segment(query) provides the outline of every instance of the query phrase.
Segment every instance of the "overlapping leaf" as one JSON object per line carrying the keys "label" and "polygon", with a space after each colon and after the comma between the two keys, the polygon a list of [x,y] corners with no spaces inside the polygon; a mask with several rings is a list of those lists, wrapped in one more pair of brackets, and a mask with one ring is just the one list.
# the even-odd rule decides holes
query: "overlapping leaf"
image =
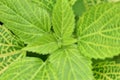
{"label": "overlapping leaf", "polygon": [[19,44],[19,41],[17,39],[16,40],[14,36],[12,36],[12,35],[4,26],[0,26],[0,74],[2,74],[8,67],[12,62],[22,57],[23,57],[24,54],[21,54],[24,52],[20,51],[20,50],[22,46],[19,45],[22,44],[22,43]]}
{"label": "overlapping leaf", "polygon": [[[51,14],[52,14],[53,8],[57,0],[30,0],[31,2],[36,4],[36,5],[45,9]],[[74,3],[78,0],[67,0],[69,1],[68,5],[69,3],[71,7],[72,5],[73,7]]]}
{"label": "overlapping leaf", "polygon": [[57,50],[59,46],[58,45],[57,41],[54,35],[50,34],[45,34],[47,35],[44,35],[38,40],[34,42],[32,43],[34,44],[29,44],[28,46],[23,49],[25,50],[39,53],[40,54],[46,54],[51,53],[56,50]]}
{"label": "overlapping leaf", "polygon": [[68,3],[68,0],[57,0],[56,5],[54,7],[52,20],[53,28],[57,36],[57,37],[61,39],[62,38],[66,38],[71,36],[73,31],[74,31],[74,27],[75,23],[74,20],[75,22],[74,17],[74,15],[72,9]]}
{"label": "overlapping leaf", "polygon": [[50,27],[51,29],[50,23],[51,25],[49,15],[46,10],[42,9],[43,8],[38,7],[30,2],[29,0],[0,0],[1,5],[0,6],[0,21],[2,21],[6,26],[8,28],[11,30],[18,36],[27,43],[32,43],[32,41],[37,39],[42,35],[45,33],[50,32]]}
{"label": "overlapping leaf", "polygon": [[73,47],[63,48],[57,51],[52,54],[51,55],[48,60],[52,63],[57,71],[58,75],[58,80],[93,80],[93,78],[91,68],[91,60],[88,58],[83,57],[76,48],[77,47],[75,47],[71,46]]}
{"label": "overlapping leaf", "polygon": [[53,7],[56,1],[57,0],[31,0],[32,2],[36,4],[40,7],[44,8],[45,9],[49,12],[52,13]]}
{"label": "overlapping leaf", "polygon": [[94,64],[93,67],[94,77],[95,75],[96,80],[120,80],[120,64],[119,63],[111,62],[99,62],[101,63]]}
{"label": "overlapping leaf", "polygon": [[0,80],[58,80],[57,77],[56,73],[55,73],[54,69],[50,63],[44,62],[40,59],[38,58],[31,58],[28,57],[24,58],[15,62],[11,65],[10,66],[5,72],[5,73],[2,74],[0,78]]}
{"label": "overlapping leaf", "polygon": [[112,4],[109,3],[109,4],[98,5],[98,6],[91,8],[91,10],[89,10],[86,14],[82,16],[78,22],[78,28],[79,26],[78,30],[79,44],[79,48],[82,54],[84,54],[86,56],[94,58],[100,58],[111,57],[120,53],[120,3]]}

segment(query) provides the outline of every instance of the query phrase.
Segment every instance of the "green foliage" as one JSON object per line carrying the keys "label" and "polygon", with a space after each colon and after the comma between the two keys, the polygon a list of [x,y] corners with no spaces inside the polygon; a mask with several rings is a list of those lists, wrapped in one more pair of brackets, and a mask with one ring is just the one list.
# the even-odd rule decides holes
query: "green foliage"
{"label": "green foliage", "polygon": [[58,0],[53,10],[53,14],[51,15],[53,15],[52,20],[53,28],[57,37],[59,38],[57,39],[61,39],[61,40],[65,38],[69,38],[71,36],[74,29],[75,24],[74,15],[72,10],[70,6],[69,5],[67,0]]}
{"label": "green foliage", "polygon": [[[0,0],[0,22],[4,23],[0,28],[0,80],[120,80],[120,63],[109,59],[106,60],[105,58],[112,58],[120,53],[120,4],[119,0],[115,1],[109,0]],[[45,61],[41,58],[33,57],[36,55],[48,56]],[[95,62],[91,59],[101,59],[97,62]],[[25,54],[32,54],[31,57]],[[101,61],[102,58],[102,63]]]}
{"label": "green foliage", "polygon": [[[2,75],[1,75],[0,79],[3,80],[24,80],[22,79],[31,80],[57,80],[57,78],[56,74],[54,70],[50,64],[50,63],[48,64],[47,62],[43,62],[43,61],[37,58],[31,58],[28,57],[24,58],[22,60],[16,61],[11,65],[10,66],[8,70]],[[12,71],[12,75],[11,73]]]}
{"label": "green foliage", "polygon": [[[43,35],[41,38],[34,42],[29,44],[27,47],[23,48],[23,50],[25,50],[35,52],[42,54],[46,54],[51,53],[58,49],[59,45],[58,47],[57,41],[54,35],[50,34],[45,34],[47,35]],[[52,46],[51,47],[51,45],[52,45]]]}
{"label": "green foliage", "polygon": [[[120,24],[120,19],[118,19],[120,16],[120,4],[109,4],[111,3],[107,4],[107,3],[105,4],[96,6],[91,9],[86,13],[82,16],[78,22],[78,34],[79,46],[81,53],[85,55],[86,56],[94,58],[101,58],[112,57],[113,55],[117,55],[120,51],[120,26],[119,28]],[[91,51],[92,53],[94,55],[91,55]],[[91,17],[92,16],[94,17]]]}
{"label": "green foliage", "polygon": [[92,75],[91,66],[91,62],[90,58],[83,57],[79,52],[76,46],[72,45],[74,46],[65,47],[67,48],[59,49],[59,50],[54,52],[49,58],[51,58],[48,60],[52,63],[56,70],[59,76],[58,75],[58,80],[79,80],[77,79],[84,80],[91,80],[93,79]]}
{"label": "green foliage", "polygon": [[[2,20],[5,24],[5,26],[11,30],[18,36],[26,43],[30,43],[34,40],[38,39],[40,37],[44,34],[50,31],[51,25],[50,27],[51,22],[50,24],[50,19],[49,15],[46,10],[43,9],[35,5],[34,5],[27,0],[16,0],[18,1],[14,0],[0,0],[0,3],[1,1],[2,5],[0,5],[0,20]],[[13,5],[15,6],[12,6]]]}
{"label": "green foliage", "polygon": [[0,25],[0,74],[1,74],[8,68],[11,63],[18,59],[22,58],[24,56],[22,55],[26,55],[25,54],[21,54],[25,52],[21,51],[21,49],[23,46],[22,45],[24,44],[20,43],[21,42],[17,40],[15,36],[11,35],[13,34],[9,32],[11,31],[8,31],[5,27]]}
{"label": "green foliage", "polygon": [[99,62],[101,63],[97,63],[93,65],[93,72],[96,79],[97,80],[120,80],[120,64],[113,62]]}

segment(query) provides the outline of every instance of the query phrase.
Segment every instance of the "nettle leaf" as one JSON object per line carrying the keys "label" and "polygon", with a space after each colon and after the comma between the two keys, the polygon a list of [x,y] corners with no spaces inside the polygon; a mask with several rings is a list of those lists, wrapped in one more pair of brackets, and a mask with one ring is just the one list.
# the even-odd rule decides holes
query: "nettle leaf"
{"label": "nettle leaf", "polygon": [[5,72],[1,75],[0,80],[58,80],[55,72],[54,69],[50,63],[44,62],[40,59],[38,58],[31,58],[27,57],[25,58],[24,58],[20,60],[16,61],[11,65],[10,66]]}
{"label": "nettle leaf", "polygon": [[52,16],[53,16],[52,19],[53,28],[57,36],[57,37],[61,39],[62,38],[66,38],[71,36],[73,31],[74,31],[75,22],[74,15],[72,9],[68,3],[68,1],[66,0],[57,0],[57,2],[55,6],[54,7],[53,13]]}
{"label": "nettle leaf", "polygon": [[101,62],[93,65],[93,70],[94,76],[96,80],[120,80],[120,64],[119,63],[111,62]]}
{"label": "nettle leaf", "polygon": [[[36,5],[45,9],[51,14],[52,14],[53,8],[57,0],[30,0],[31,2],[36,4]],[[67,0],[70,2],[68,4],[71,6],[73,6],[77,0]]]}
{"label": "nettle leaf", "polygon": [[50,55],[48,60],[53,64],[58,74],[58,80],[92,80],[93,78],[92,72],[91,69],[91,61],[90,59],[85,57],[81,55],[77,49],[78,48],[71,46],[73,47],[64,48],[60,49],[52,54]]}
{"label": "nettle leaf", "polygon": [[33,43],[35,44],[30,44],[26,47],[22,49],[25,50],[39,53],[40,54],[46,54],[51,53],[56,50],[57,50],[59,46],[58,45],[57,41],[54,35],[50,34],[45,34],[47,35],[44,35],[38,40],[34,42]]}
{"label": "nettle leaf", "polygon": [[94,58],[100,58],[111,57],[116,55],[120,53],[120,14],[119,16],[120,12],[120,3],[112,4],[108,3],[110,4],[105,4],[96,6],[92,8],[86,13],[82,16],[78,22],[78,32],[79,40],[78,45],[79,43],[79,48],[82,54],[89,57]]}
{"label": "nettle leaf", "polygon": [[36,4],[40,7],[44,8],[45,9],[49,12],[51,13],[53,9],[54,3],[55,5],[56,0],[31,0],[32,2]]}
{"label": "nettle leaf", "polygon": [[42,35],[45,33],[50,32],[51,25],[49,15],[46,10],[43,9],[29,2],[31,1],[27,0],[0,0],[1,5],[0,6],[0,21],[2,21],[3,22],[5,26],[11,30],[24,41],[27,43],[33,43],[31,42],[37,39]]}
{"label": "nettle leaf", "polygon": [[23,47],[22,46],[21,47],[22,43],[19,44],[20,41],[17,40],[4,26],[0,26],[0,74],[1,74],[8,68],[10,64],[14,62],[16,60],[21,58],[25,55],[23,51],[19,50]]}

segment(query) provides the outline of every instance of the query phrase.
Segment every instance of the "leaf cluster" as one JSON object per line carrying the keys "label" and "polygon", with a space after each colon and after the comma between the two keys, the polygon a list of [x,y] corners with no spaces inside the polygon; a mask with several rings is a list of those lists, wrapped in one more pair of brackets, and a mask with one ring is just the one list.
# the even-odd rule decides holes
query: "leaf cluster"
{"label": "leaf cluster", "polygon": [[[1,21],[0,30],[0,80],[120,80],[120,60],[118,55],[120,54],[120,4],[119,0],[0,0],[0,23]],[[115,60],[114,56],[118,56],[118,61]]]}

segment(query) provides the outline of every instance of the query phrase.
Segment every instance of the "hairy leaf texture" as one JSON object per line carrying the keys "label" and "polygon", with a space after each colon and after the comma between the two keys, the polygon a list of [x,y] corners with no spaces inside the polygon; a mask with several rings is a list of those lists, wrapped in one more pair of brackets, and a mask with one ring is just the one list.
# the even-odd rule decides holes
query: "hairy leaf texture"
{"label": "hairy leaf texture", "polygon": [[31,58],[27,57],[25,58],[24,58],[20,60],[16,61],[11,65],[10,66],[0,77],[0,80],[58,80],[55,72],[54,69],[51,64],[47,62],[43,62],[41,59],[37,58]]}
{"label": "hairy leaf texture", "polygon": [[120,63],[110,62],[100,62],[93,65],[93,70],[94,76],[96,80],[120,80]]}
{"label": "hairy leaf texture", "polygon": [[23,48],[23,50],[25,50],[39,53],[40,54],[46,54],[51,53],[56,50],[57,50],[59,46],[58,45],[57,41],[54,35],[52,34],[47,34],[45,35],[44,35],[38,40],[34,42],[33,41],[33,45],[32,43],[27,46],[28,47]]}
{"label": "hairy leaf texture", "polygon": [[29,2],[31,1],[27,0],[0,0],[1,5],[0,6],[0,21],[2,21],[6,27],[10,29],[11,30],[24,41],[26,42],[24,43],[33,43],[31,42],[37,39],[42,35],[45,33],[51,32],[50,31],[51,25],[49,15],[46,10],[43,9]]}
{"label": "hairy leaf texture", "polygon": [[120,53],[120,3],[112,4],[108,3],[108,4],[99,5],[92,8],[82,16],[78,22],[78,34],[79,40],[78,45],[79,43],[79,48],[82,54],[89,57],[94,58],[101,58],[112,57]]}
{"label": "hairy leaf texture", "polygon": [[50,55],[48,60],[52,63],[56,70],[58,74],[58,80],[93,80],[93,78],[91,68],[91,61],[90,59],[85,57],[80,54],[76,47],[72,46],[70,47],[60,49],[52,54]]}
{"label": "hairy leaf texture", "polygon": [[74,15],[72,9],[68,3],[68,0],[57,0],[57,2],[54,7],[53,13],[52,16],[53,14],[52,19],[53,28],[55,32],[55,33],[59,39],[63,39],[71,36],[73,31],[74,31],[75,22],[74,17]]}
{"label": "hairy leaf texture", "polygon": [[11,63],[20,58],[22,58],[24,54],[21,54],[24,52],[19,49],[22,49],[20,48],[24,46],[20,46],[23,44],[21,43],[19,44],[20,41],[17,40],[4,26],[0,26],[0,74],[1,74],[8,68]]}

